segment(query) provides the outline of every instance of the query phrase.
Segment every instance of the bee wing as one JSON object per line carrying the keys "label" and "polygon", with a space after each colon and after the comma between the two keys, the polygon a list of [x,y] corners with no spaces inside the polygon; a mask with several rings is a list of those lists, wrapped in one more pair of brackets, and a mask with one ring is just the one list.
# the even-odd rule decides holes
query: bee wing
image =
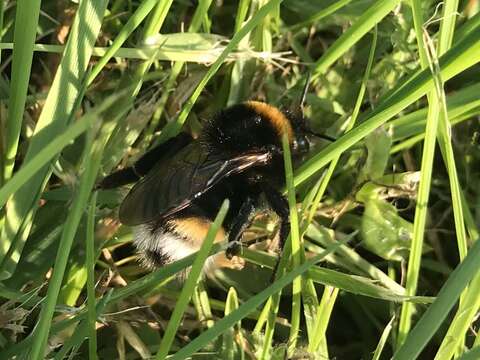
{"label": "bee wing", "polygon": [[193,142],[181,150],[174,156],[159,163],[144,177],[134,186],[124,200],[120,208],[119,216],[122,223],[132,226],[152,221],[160,217],[165,217],[185,208],[190,204],[192,200],[200,196],[224,178],[233,174],[240,173],[253,166],[266,163],[270,158],[270,153],[266,151],[253,152],[230,158],[210,155],[198,142]]}

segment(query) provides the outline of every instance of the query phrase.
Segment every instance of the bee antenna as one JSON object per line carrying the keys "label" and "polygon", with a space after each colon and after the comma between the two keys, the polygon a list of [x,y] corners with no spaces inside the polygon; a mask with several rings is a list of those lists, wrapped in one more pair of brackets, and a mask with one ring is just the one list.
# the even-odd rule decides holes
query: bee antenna
{"label": "bee antenna", "polygon": [[311,73],[312,72],[308,71],[304,86],[302,92],[299,104],[300,110],[303,118],[304,112],[304,107],[306,99],[306,95],[307,95],[310,83],[311,77]]}
{"label": "bee antenna", "polygon": [[309,129],[305,129],[305,131],[306,133],[322,139],[327,140],[331,142],[335,142],[337,139],[333,137],[327,136],[329,135],[320,134],[316,133]]}
{"label": "bee antenna", "polygon": [[[308,91],[311,79],[311,73],[312,72],[308,71],[304,85],[299,103],[299,107],[301,114],[302,119],[304,119],[304,109],[306,98]],[[306,133],[322,139],[334,142],[336,141],[336,139],[327,135],[322,134],[318,134],[314,132],[305,125],[307,124],[303,124],[303,131]]]}

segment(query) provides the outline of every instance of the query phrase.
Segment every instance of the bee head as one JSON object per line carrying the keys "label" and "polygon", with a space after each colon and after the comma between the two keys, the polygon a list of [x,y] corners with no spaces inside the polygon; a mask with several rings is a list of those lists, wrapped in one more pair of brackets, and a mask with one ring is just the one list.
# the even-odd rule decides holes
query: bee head
{"label": "bee head", "polygon": [[325,135],[315,133],[307,126],[307,120],[304,115],[304,109],[306,97],[310,82],[311,74],[307,72],[307,77],[299,100],[297,104],[297,108],[291,112],[286,112],[286,115],[289,119],[295,134],[292,144],[292,151],[294,155],[300,155],[305,154],[316,144],[316,139],[320,138],[331,141],[335,141],[335,139]]}
{"label": "bee head", "polygon": [[307,123],[308,120],[301,114],[295,115],[291,113],[287,112],[287,115],[293,128],[294,136],[291,146],[293,155],[302,155],[308,153],[312,148],[318,144],[318,140],[322,139],[334,142],[336,139],[326,135],[316,133],[310,129]]}
{"label": "bee head", "polygon": [[294,135],[291,144],[292,155],[300,155],[308,153],[312,144],[311,139],[308,138],[308,130],[306,125],[306,121],[304,117],[299,115],[296,116],[291,113],[286,112],[292,126]]}

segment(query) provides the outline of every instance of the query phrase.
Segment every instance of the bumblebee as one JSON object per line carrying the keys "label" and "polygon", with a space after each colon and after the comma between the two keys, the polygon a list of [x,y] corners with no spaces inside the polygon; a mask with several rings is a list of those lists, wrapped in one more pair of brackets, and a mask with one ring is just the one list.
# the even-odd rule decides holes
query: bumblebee
{"label": "bumblebee", "polygon": [[148,152],[132,166],[108,175],[100,184],[100,188],[112,188],[129,183],[136,182],[120,206],[119,219],[125,225],[133,227],[134,243],[146,267],[157,268],[187,256],[199,249],[224,199],[230,199],[230,208],[215,241],[219,242],[228,239],[229,245],[226,252],[208,258],[207,267],[231,267],[229,261],[238,249],[243,233],[251,223],[252,219],[260,204],[262,194],[268,205],[280,218],[279,243],[283,245],[290,231],[289,210],[288,203],[280,191],[285,179],[282,145],[282,137],[286,134],[294,157],[307,153],[310,149],[304,117],[258,101],[248,101],[224,109],[206,123],[197,140],[183,133]]}

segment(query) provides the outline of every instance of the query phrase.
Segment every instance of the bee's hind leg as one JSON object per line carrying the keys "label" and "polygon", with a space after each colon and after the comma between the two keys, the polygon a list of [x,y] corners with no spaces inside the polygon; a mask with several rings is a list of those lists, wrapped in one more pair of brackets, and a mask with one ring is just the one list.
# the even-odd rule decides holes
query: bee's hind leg
{"label": "bee's hind leg", "polygon": [[228,240],[228,246],[226,250],[226,256],[228,259],[232,259],[232,257],[239,254],[241,250],[241,242],[240,240],[242,236],[244,231],[250,226],[256,206],[256,201],[252,197],[248,197],[242,205],[238,214],[230,229]]}

